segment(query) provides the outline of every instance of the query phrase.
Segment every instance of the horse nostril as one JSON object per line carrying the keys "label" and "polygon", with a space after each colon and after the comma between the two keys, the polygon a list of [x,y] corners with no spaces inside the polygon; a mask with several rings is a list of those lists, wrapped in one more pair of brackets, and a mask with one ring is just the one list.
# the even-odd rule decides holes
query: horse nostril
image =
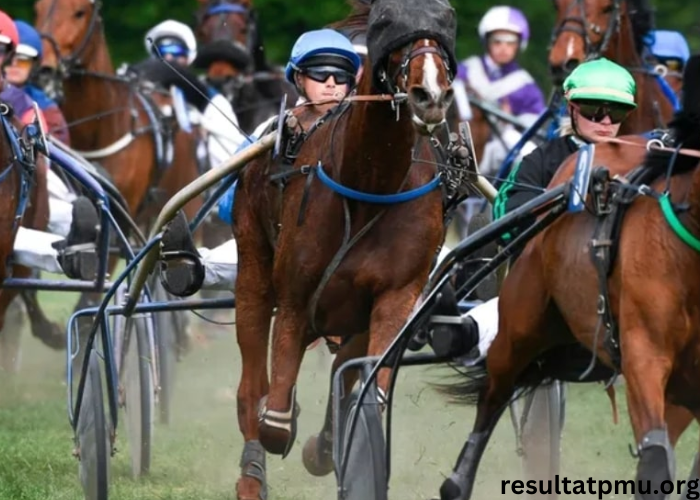
{"label": "horse nostril", "polygon": [[415,104],[422,106],[427,106],[430,104],[431,98],[427,91],[421,87],[417,86],[413,86],[409,91],[409,96]]}
{"label": "horse nostril", "polygon": [[449,107],[451,104],[454,98],[454,89],[450,86],[443,94],[441,101],[444,106]]}
{"label": "horse nostril", "polygon": [[579,64],[581,62],[577,59],[570,59],[565,62],[564,67],[565,71],[568,73],[572,72]]}

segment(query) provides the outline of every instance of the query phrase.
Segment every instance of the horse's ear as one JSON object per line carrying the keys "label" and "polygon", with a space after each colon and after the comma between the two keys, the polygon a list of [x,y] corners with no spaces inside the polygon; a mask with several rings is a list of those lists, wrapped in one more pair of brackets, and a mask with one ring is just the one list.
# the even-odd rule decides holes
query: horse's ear
{"label": "horse's ear", "polygon": [[688,61],[684,70],[683,85],[683,109],[700,115],[700,55],[693,55]]}

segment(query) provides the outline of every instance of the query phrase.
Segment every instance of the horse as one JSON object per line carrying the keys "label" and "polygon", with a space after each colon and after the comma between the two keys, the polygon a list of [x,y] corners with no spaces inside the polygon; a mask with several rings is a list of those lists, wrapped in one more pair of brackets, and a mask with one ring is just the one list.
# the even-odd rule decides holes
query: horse
{"label": "horse", "polygon": [[250,0],[199,0],[200,5],[195,14],[196,21],[195,34],[201,43],[193,66],[206,70],[208,83],[221,92],[231,102],[242,129],[247,133],[252,133],[259,124],[270,117],[279,113],[281,103],[286,93],[286,109],[292,107],[298,98],[297,90],[284,79],[283,72],[269,63],[266,59],[262,37],[258,23],[258,14]]}
{"label": "horse", "polygon": [[[700,149],[700,57],[693,56],[686,67],[683,108],[670,124],[675,147],[649,146],[645,138],[629,135],[596,145],[592,165],[605,165],[600,177],[608,187],[606,200],[615,192],[609,179],[625,175],[633,186],[648,185],[651,189],[634,191],[649,194],[629,197],[630,190],[620,189],[611,207],[625,218],[613,216],[620,223],[607,266],[596,268],[601,240],[597,237],[603,211],[596,211],[590,198],[583,212],[565,214],[529,241],[503,282],[499,298],[499,332],[488,352],[485,364],[468,371],[469,381],[446,386],[447,392],[479,400],[473,431],[452,474],[441,487],[441,499],[469,499],[479,461],[493,429],[516,387],[532,387],[553,374],[555,367],[570,364],[565,350],[572,346],[584,346],[600,364],[605,378],[619,370],[626,380],[628,408],[637,446],[637,480],[652,482],[647,494],[634,497],[649,500],[666,498],[660,481],[675,479],[673,448],[682,430],[671,417],[680,407],[700,420],[696,360],[700,344],[697,330],[699,289],[694,276],[700,269],[698,230],[700,223],[700,171],[699,167]],[[571,179],[578,161],[575,155],[564,162],[548,187],[553,188]],[[690,477],[698,478],[697,457]],[[576,371],[587,363],[569,368]]]}
{"label": "horse", "polygon": [[[286,456],[294,443],[298,408],[295,398],[297,373],[306,347],[321,336],[344,338],[331,367],[334,372],[342,363],[357,356],[379,354],[389,345],[418,299],[445,234],[441,193],[433,191],[392,207],[348,199],[329,188],[329,184],[379,196],[405,190],[406,195],[436,180],[436,162],[417,161],[411,156],[417,134],[428,135],[442,125],[453,96],[455,10],[442,0],[403,2],[400,8],[383,0],[377,0],[369,6],[359,1],[353,2],[354,12],[345,22],[369,23],[368,40],[369,55],[355,96],[348,97],[319,120],[304,105],[294,111],[295,119],[306,130],[313,130],[282,168],[269,155],[248,164],[239,178],[233,212],[233,229],[239,251],[239,274],[236,281],[237,337],[242,359],[242,372],[237,395],[238,420],[245,442],[241,462],[241,477],[237,484],[238,498],[255,499],[265,495],[265,451]],[[307,470],[317,476],[332,472],[330,406],[322,431],[304,444],[303,457]],[[268,334],[274,306],[278,308],[272,334],[271,379],[267,375]],[[386,369],[379,374],[378,386],[386,392],[390,374]],[[281,185],[270,181],[271,172],[285,177]],[[396,102],[399,93],[407,93],[405,103]],[[355,383],[349,376],[345,382],[347,389]]]}
{"label": "horse", "polygon": [[[89,160],[98,160],[124,199],[132,216],[143,226],[147,224],[154,205],[162,204],[182,187],[196,178],[199,174],[195,153],[194,135],[186,133],[178,127],[174,117],[164,117],[162,109],[166,104],[172,109],[172,99],[154,90],[144,90],[141,80],[119,76],[115,73],[105,38],[99,2],[88,0],[38,0],[35,5],[36,17],[35,26],[44,39],[43,74],[51,77],[52,90],[57,91],[61,108],[71,129],[71,146]],[[95,294],[86,293],[82,295],[75,310],[94,304]],[[47,328],[59,328],[48,321],[43,314],[31,316],[32,322]],[[189,216],[193,216],[201,205],[202,199],[195,199],[185,209]],[[149,195],[153,186],[158,186],[167,195],[159,200],[153,200]],[[110,260],[110,271],[115,268],[116,258]],[[41,313],[34,296],[33,309]],[[169,148],[175,149],[176,154],[168,153]]]}
{"label": "horse", "polygon": [[642,54],[646,51],[645,37],[653,27],[653,9],[646,0],[555,0],[554,4],[557,12],[548,59],[551,76],[555,85],[560,85],[568,74],[581,62],[600,57],[605,57],[628,69],[634,77],[637,85],[637,107],[623,123],[620,129],[621,135],[646,132],[656,128],[664,128],[674,113],[672,89],[666,89],[661,77],[652,68],[648,67]]}
{"label": "horse", "polygon": [[[9,264],[13,251],[18,225],[40,231],[46,231],[49,219],[49,206],[47,176],[48,165],[44,157],[34,158],[34,151],[29,151],[18,143],[18,130],[21,130],[21,124],[12,114],[10,108],[4,103],[0,104],[0,171],[0,230],[3,235],[0,244],[0,283],[4,282],[8,277],[29,278],[33,270],[23,266]],[[0,334],[3,338],[3,347],[7,350],[0,353],[0,367],[9,373],[14,373],[18,361],[11,358],[17,355],[16,349],[10,349],[10,344],[2,333],[8,325],[5,321],[8,308],[20,290],[0,287]],[[50,345],[63,344],[63,337],[52,336],[42,339]],[[39,336],[48,332],[32,332]]]}

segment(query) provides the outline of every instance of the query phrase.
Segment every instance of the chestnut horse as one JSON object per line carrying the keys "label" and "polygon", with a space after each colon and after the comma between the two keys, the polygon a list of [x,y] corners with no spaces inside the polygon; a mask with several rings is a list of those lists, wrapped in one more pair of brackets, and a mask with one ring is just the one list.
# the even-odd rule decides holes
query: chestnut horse
{"label": "chestnut horse", "polygon": [[[147,223],[148,216],[157,212],[158,206],[148,206],[155,201],[149,198],[150,188],[157,186],[166,193],[164,199],[159,200],[161,205],[178,190],[198,176],[194,137],[178,128],[173,117],[167,125],[159,107],[172,104],[170,97],[156,92],[146,93],[139,86],[140,82],[121,77],[115,73],[106,42],[100,10],[100,2],[91,0],[37,0],[35,7],[37,15],[35,25],[45,39],[43,66],[55,75],[54,85],[61,89],[61,108],[71,129],[71,146],[90,160],[97,160],[110,175],[112,181],[124,198],[133,217],[143,225]],[[189,216],[193,216],[201,205],[202,199],[195,199],[185,208]],[[94,301],[94,294],[83,294],[76,308],[82,308]],[[168,157],[168,126],[172,131],[172,146],[175,152],[171,162]],[[110,270],[114,269],[117,259],[112,259]]]}
{"label": "chestnut horse", "polygon": [[[10,274],[16,278],[29,278],[32,272],[30,268],[15,265],[8,269],[8,263],[13,250],[18,223],[27,228],[43,231],[47,229],[49,218],[49,209],[47,179],[47,164],[44,157],[33,159],[33,152],[28,152],[19,146],[17,131],[21,129],[21,125],[16,119],[9,116],[9,109],[6,104],[0,102],[0,187],[0,230],[4,236],[0,240],[0,336],[5,325],[5,315],[9,305],[19,293],[18,289],[2,288],[1,284]],[[1,367],[12,371],[17,362],[7,358],[17,352],[0,352]],[[42,340],[55,347],[63,346],[65,341],[63,336],[51,336]],[[49,332],[32,332],[40,336]]]}
{"label": "chestnut horse", "polygon": [[568,74],[582,62],[603,56],[628,69],[634,77],[637,87],[637,107],[623,123],[620,129],[621,135],[645,132],[657,128],[664,128],[672,116],[674,110],[672,102],[664,91],[660,78],[651,67],[647,67],[642,54],[646,51],[645,36],[653,27],[653,11],[647,0],[554,0],[557,16],[549,56],[550,71],[555,85],[560,85]]}
{"label": "chestnut horse", "polygon": [[[349,97],[322,118],[286,167],[273,163],[269,156],[249,164],[239,178],[234,207],[234,230],[239,252],[239,274],[236,282],[237,336],[242,358],[242,374],[238,391],[238,419],[245,442],[241,463],[243,473],[237,485],[238,498],[257,499],[265,494],[265,451],[287,456],[294,441],[298,409],[295,398],[297,376],[305,348],[321,335],[345,338],[334,361],[333,370],[352,357],[383,353],[410,313],[425,284],[433,260],[444,239],[442,194],[432,190],[417,198],[391,206],[346,199],[327,186],[336,184],[379,197],[437,182],[435,162],[413,162],[412,153],[417,133],[427,135],[443,123],[452,98],[451,80],[455,65],[453,52],[456,27],[453,8],[441,0],[403,1],[400,11],[411,15],[411,22],[400,23],[381,16],[385,28],[373,30],[372,19],[386,2],[377,0],[370,6],[356,2],[354,22],[358,16],[369,20],[368,45],[370,52],[356,97]],[[329,422],[323,432],[309,440],[304,450],[304,465],[315,475],[331,473]],[[414,19],[440,15],[443,21],[438,29],[414,31]],[[373,38],[395,31],[402,35],[379,54],[373,51]],[[268,336],[273,308],[278,307],[272,334],[271,380],[267,374]],[[302,107],[294,113],[305,130],[319,117]],[[284,190],[270,180],[271,172],[286,175]],[[384,370],[379,376],[379,388],[386,390],[390,373]],[[407,93],[406,103],[399,100],[399,93]]]}
{"label": "chestnut horse", "polygon": [[259,124],[270,117],[279,113],[280,103],[287,94],[286,108],[292,107],[298,98],[295,88],[284,79],[284,73],[270,64],[266,59],[256,11],[250,0],[199,0],[200,5],[196,13],[196,23],[195,34],[200,42],[197,59],[193,62],[194,66],[207,70],[207,82],[221,92],[231,102],[242,129],[247,133],[252,133]]}
{"label": "chestnut horse", "polygon": [[[677,147],[646,153],[646,141],[635,135],[597,145],[592,165],[605,165],[611,176],[624,176],[643,163],[643,173],[652,190],[638,191],[625,213],[606,285],[610,315],[601,329],[599,297],[605,295],[592,259],[597,215],[589,199],[586,211],[564,215],[530,241],[506,277],[499,296],[499,332],[489,350],[485,366],[469,372],[472,382],[451,389],[465,395],[478,394],[478,411],[473,430],[453,473],[441,487],[441,499],[469,499],[479,461],[492,431],[516,387],[537,384],[546,373],[537,373],[563,346],[582,345],[595,355],[606,370],[620,370],[625,378],[628,406],[639,458],[637,480],[651,480],[650,493],[634,497],[658,500],[665,498],[660,481],[674,480],[675,464],[672,449],[681,433],[669,415],[682,406],[700,421],[700,375],[696,361],[700,351],[698,332],[700,293],[696,272],[700,272],[699,242],[700,209],[700,56],[692,57],[685,72],[684,106],[670,125]],[[577,159],[575,154],[560,167],[549,187],[559,186],[572,177]],[[614,342],[602,342],[606,322],[612,324]],[[691,477],[698,478],[698,470],[691,470]],[[668,171],[672,177],[661,178]]]}

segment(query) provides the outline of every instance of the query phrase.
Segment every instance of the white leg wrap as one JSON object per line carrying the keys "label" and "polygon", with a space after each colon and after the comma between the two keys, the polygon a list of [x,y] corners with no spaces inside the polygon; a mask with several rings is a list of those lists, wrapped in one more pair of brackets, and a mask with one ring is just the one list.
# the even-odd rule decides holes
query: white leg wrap
{"label": "white leg wrap", "polygon": [[205,277],[202,288],[210,290],[216,290],[233,291],[235,286],[235,282],[237,275],[237,260],[238,254],[235,239],[231,239],[213,249],[199,248],[198,251],[202,257],[202,261],[205,268]]}
{"label": "white leg wrap", "polygon": [[479,358],[467,360],[466,364],[473,364],[486,357],[487,352],[498,331],[498,296],[470,310],[466,315],[472,318],[477,323],[479,332],[479,342],[478,346],[479,352]]}
{"label": "white leg wrap", "polygon": [[57,259],[57,251],[50,246],[53,242],[64,239],[57,235],[25,228],[20,226],[18,229],[14,245],[13,261],[17,264],[36,269],[59,274],[63,274],[63,271]]}

